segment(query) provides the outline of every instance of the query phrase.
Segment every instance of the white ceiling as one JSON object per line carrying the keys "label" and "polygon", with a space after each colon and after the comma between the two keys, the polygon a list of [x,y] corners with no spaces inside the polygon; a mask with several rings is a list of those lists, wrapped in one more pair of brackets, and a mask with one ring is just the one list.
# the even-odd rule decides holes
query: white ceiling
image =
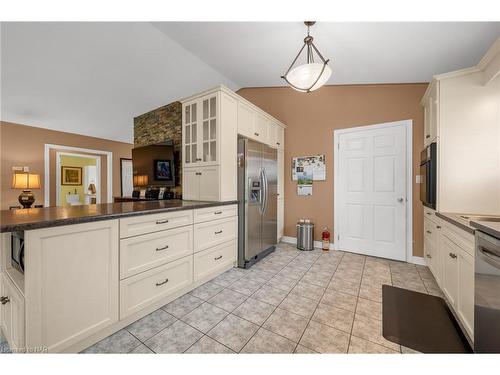
{"label": "white ceiling", "polygon": [[[500,23],[462,23],[458,22],[420,23],[361,23],[319,22],[310,29],[317,47],[325,58],[329,58],[333,72],[328,84],[355,84],[429,82],[433,75],[469,67],[475,65],[500,34]],[[302,22],[223,23],[219,22],[166,22],[154,24],[159,29],[229,78],[243,87],[256,86],[275,86],[284,84],[280,76],[284,74],[302,45],[307,30]]]}
{"label": "white ceiling", "polygon": [[[133,117],[180,98],[222,83],[235,90],[242,87],[284,85],[280,78],[300,48],[306,30],[302,23],[161,23],[1,23],[1,120],[128,142],[133,142]],[[333,71],[329,84],[428,82],[433,75],[475,65],[500,33],[500,23],[318,23],[310,31],[324,57],[330,58]]]}

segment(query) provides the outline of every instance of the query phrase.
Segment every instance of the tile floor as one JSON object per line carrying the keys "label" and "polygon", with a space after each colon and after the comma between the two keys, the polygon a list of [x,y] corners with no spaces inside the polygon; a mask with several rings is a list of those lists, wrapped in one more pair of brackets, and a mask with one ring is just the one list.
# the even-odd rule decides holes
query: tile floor
{"label": "tile floor", "polygon": [[[414,351],[386,340],[382,336],[382,326],[381,285],[387,284],[431,294],[442,296],[440,289],[427,267],[338,251],[323,252],[319,250],[300,252],[292,245],[281,243],[274,252],[249,270],[234,268],[181,297],[125,328],[86,349],[83,353],[414,353]],[[0,350],[8,350],[7,344],[0,339]]]}
{"label": "tile floor", "polygon": [[414,352],[382,338],[382,326],[381,285],[387,284],[441,296],[441,291],[427,267],[337,251],[323,252],[319,250],[308,252],[298,251],[294,246],[281,243],[275,252],[248,270],[234,268],[87,349],[85,353],[326,353],[409,353]]}

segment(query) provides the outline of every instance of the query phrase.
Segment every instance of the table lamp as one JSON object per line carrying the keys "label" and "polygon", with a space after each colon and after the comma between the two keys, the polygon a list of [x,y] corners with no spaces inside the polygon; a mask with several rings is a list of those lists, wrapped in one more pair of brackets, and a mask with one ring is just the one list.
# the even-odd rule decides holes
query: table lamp
{"label": "table lamp", "polygon": [[22,173],[14,173],[12,181],[12,189],[23,189],[22,193],[18,196],[19,203],[25,208],[30,208],[35,201],[35,197],[31,190],[32,189],[40,189],[40,177],[38,174]]}
{"label": "table lamp", "polygon": [[140,187],[147,186],[148,184],[148,175],[134,175],[133,178],[133,185],[136,186]]}

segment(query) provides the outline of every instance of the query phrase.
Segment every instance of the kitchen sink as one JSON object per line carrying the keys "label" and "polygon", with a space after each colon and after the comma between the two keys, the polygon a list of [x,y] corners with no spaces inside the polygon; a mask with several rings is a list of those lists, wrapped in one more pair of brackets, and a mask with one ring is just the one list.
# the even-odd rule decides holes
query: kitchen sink
{"label": "kitchen sink", "polygon": [[466,220],[477,221],[499,222],[500,222],[500,217],[496,216],[492,216],[470,215],[460,215],[460,217]]}

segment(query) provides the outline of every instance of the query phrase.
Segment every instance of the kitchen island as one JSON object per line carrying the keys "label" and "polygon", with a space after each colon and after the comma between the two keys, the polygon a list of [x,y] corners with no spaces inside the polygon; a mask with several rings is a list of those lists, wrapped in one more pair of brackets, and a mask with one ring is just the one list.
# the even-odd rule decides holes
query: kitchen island
{"label": "kitchen island", "polygon": [[[238,229],[237,202],[200,202],[171,200],[166,201],[117,203],[67,207],[54,207],[0,212],[1,250],[0,263],[1,279],[1,326],[12,350],[23,352],[78,352],[148,314],[236,265]],[[24,238],[24,272],[13,266],[11,260],[12,231]]]}

